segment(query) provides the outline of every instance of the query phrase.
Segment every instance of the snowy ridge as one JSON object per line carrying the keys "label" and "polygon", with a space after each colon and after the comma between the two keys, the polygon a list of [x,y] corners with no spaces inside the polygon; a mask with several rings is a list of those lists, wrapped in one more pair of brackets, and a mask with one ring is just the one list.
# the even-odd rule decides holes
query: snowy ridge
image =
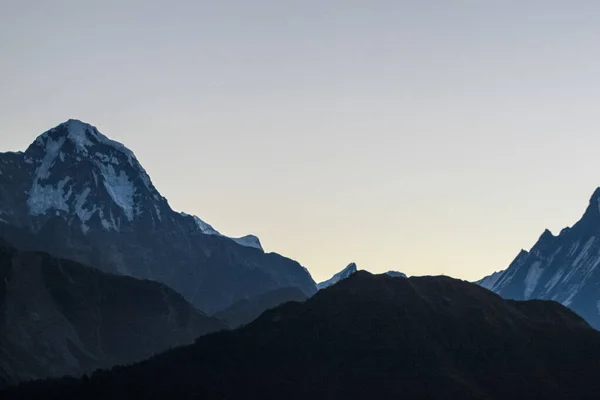
{"label": "snowy ridge", "polygon": [[600,239],[600,189],[596,189],[582,218],[573,227],[563,229],[558,236],[552,235],[550,231],[546,230],[529,252],[522,250],[507,269],[485,277],[476,283],[506,298],[519,300],[544,299],[557,301],[571,308],[585,319],[593,326],[600,330],[600,310],[597,306],[600,302]]}
{"label": "snowy ridge", "polygon": [[181,215],[185,217],[191,217],[194,221],[199,230],[204,234],[225,237],[230,239],[242,246],[254,248],[264,251],[260,242],[259,238],[253,235],[247,235],[240,238],[233,238],[222,234],[216,230],[209,224],[205,222],[195,215],[191,215],[184,212],[180,212]]}
{"label": "snowy ridge", "polygon": [[324,289],[337,283],[342,280],[347,278],[353,274],[357,271],[357,267],[355,263],[351,263],[341,271],[332,276],[331,278],[323,282],[317,284],[317,287],[319,290]]}
{"label": "snowy ridge", "polygon": [[[81,222],[81,229],[85,232],[89,231],[88,221],[96,214],[100,219],[101,226],[105,229],[119,231],[122,220],[104,201],[90,198],[98,195],[99,185],[103,187],[115,206],[120,209],[125,220],[130,222],[143,211],[143,207],[136,203],[136,195],[140,192],[135,182],[135,177],[139,178],[143,184],[144,191],[149,193],[157,201],[164,201],[151,184],[150,178],[130,150],[120,143],[107,138],[94,127],[80,121],[72,119],[40,135],[25,153],[25,158],[31,161],[36,167],[27,202],[31,216],[75,214]],[[67,172],[83,173],[90,170],[93,178],[86,181],[79,176],[75,178],[63,175]],[[155,204],[155,213],[160,221],[160,208]],[[130,175],[132,170],[136,177]]]}

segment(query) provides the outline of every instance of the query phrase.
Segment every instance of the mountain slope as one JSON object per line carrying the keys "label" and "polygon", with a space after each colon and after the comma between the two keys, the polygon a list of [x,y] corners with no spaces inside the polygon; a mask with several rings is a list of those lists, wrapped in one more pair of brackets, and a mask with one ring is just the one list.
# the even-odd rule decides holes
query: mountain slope
{"label": "mountain slope", "polygon": [[109,139],[92,126],[75,120],[70,120],[40,135],[24,153],[0,153],[0,220],[38,234],[38,242],[29,245],[31,250],[42,250],[59,257],[71,259],[104,271],[163,282],[179,292],[197,307],[210,313],[226,308],[239,300],[284,287],[297,287],[307,295],[314,294],[316,288],[310,274],[296,262],[274,253],[264,254],[258,238],[252,236],[236,239],[225,237],[196,217],[174,212],[166,200],[155,188],[146,172],[131,151],[121,144]]}
{"label": "mountain slope", "polygon": [[506,300],[474,284],[445,277],[424,277],[401,279],[359,271],[343,281],[319,292],[304,303],[288,303],[265,313],[254,322],[240,329],[203,336],[193,345],[171,351],[131,367],[98,373],[86,381],[65,380],[35,383],[3,395],[8,399],[18,396],[34,399],[62,397],[99,399],[154,398],[246,398],[250,399],[269,398],[305,399],[310,398],[451,398],[474,399],[539,398],[551,399],[596,397],[600,386],[596,368],[600,353],[600,334],[571,311],[557,303],[541,301],[521,302]]}
{"label": "mountain slope", "polygon": [[329,279],[325,281],[318,283],[317,286],[318,290],[324,289],[337,283],[342,280],[347,278],[353,274],[357,271],[357,267],[355,263],[351,263],[341,271],[335,274]]}
{"label": "mountain slope", "polygon": [[506,298],[519,300],[538,299],[555,300],[572,309],[588,321],[596,330],[600,328],[600,188],[595,191],[583,216],[573,227],[563,229],[558,236],[554,236],[550,231],[546,230],[529,252],[522,250],[506,270],[500,271],[484,278],[476,283],[493,291]]}
{"label": "mountain slope", "polygon": [[45,253],[19,251],[1,240],[0,250],[0,380],[13,383],[24,380],[89,372],[97,368],[138,361],[175,346],[192,343],[197,336],[225,328],[222,322],[198,312],[178,294],[164,285],[150,281],[143,281],[128,277],[110,275],[67,260],[56,259]]}
{"label": "mountain slope", "polygon": [[[342,280],[347,278],[353,274],[357,271],[357,267],[355,263],[351,263],[341,271],[333,275],[330,279],[317,284],[317,288],[320,290],[326,288],[335,284]],[[394,277],[399,277],[406,278],[406,275],[402,272],[390,270],[385,273],[389,276]]]}
{"label": "mountain slope", "polygon": [[229,327],[234,328],[247,324],[259,317],[264,311],[290,301],[303,302],[308,298],[305,294],[295,287],[276,289],[278,290],[264,293],[249,299],[240,300],[228,308],[217,313],[214,316],[219,319],[227,322]]}

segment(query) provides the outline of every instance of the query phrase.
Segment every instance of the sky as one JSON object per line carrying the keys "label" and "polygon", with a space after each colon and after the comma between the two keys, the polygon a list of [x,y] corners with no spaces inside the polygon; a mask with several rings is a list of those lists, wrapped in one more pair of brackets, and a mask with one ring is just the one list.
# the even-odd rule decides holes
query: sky
{"label": "sky", "polygon": [[579,220],[600,180],[600,23],[600,1],[449,0],[379,1],[373,0],[133,1],[0,0],[0,151],[24,150],[40,133],[72,117],[83,120],[133,150],[155,184],[174,209],[198,215],[226,235],[258,234],[266,250],[286,255],[307,267],[316,281],[325,280],[351,262],[374,273],[395,269],[411,275],[448,275],[471,281],[507,266],[522,248],[529,250],[546,227],[555,233]]}

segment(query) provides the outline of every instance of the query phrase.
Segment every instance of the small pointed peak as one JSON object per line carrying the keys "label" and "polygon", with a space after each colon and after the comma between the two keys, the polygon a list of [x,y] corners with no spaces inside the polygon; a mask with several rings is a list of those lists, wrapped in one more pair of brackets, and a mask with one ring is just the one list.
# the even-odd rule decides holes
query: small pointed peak
{"label": "small pointed peak", "polygon": [[342,271],[344,272],[348,272],[353,273],[357,271],[357,267],[355,263],[353,262],[352,262]]}
{"label": "small pointed peak", "polygon": [[545,229],[541,236],[540,236],[539,240],[545,240],[553,238],[555,238],[555,237],[549,229]]}
{"label": "small pointed peak", "polygon": [[349,277],[357,272],[357,268],[356,263],[352,262],[341,271],[332,276],[329,280],[322,282],[317,284],[317,288],[320,290],[330,286],[340,281]]}
{"label": "small pointed peak", "polygon": [[582,218],[581,222],[585,220],[588,221],[592,218],[595,220],[596,218],[600,217],[600,187],[597,187],[590,198],[588,206]]}

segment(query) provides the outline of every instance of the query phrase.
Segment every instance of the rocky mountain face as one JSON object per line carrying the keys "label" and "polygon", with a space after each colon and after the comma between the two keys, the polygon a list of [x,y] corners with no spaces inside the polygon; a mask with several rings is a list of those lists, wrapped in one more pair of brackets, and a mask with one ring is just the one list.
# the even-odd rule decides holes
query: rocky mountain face
{"label": "rocky mountain face", "polygon": [[100,133],[94,127],[76,120],[70,120],[42,134],[22,153],[0,153],[0,221],[36,233],[39,240],[29,244],[29,249],[46,251],[56,256],[71,259],[107,272],[154,280],[169,285],[200,309],[209,313],[227,308],[237,301],[284,287],[296,287],[308,296],[316,292],[316,286],[307,270],[296,262],[274,253],[264,253],[257,237],[252,236],[236,239],[225,237],[197,217],[173,211],[164,197],[157,191],[147,173],[130,150]]}
{"label": "rocky mountain face", "polygon": [[217,399],[231,398],[346,399],[428,398],[487,399],[528,398],[551,399],[596,398],[600,388],[596,367],[600,356],[600,334],[573,312],[556,302],[507,300],[475,284],[444,277],[414,277],[402,279],[359,271],[339,283],[322,290],[303,303],[292,302],[268,311],[252,323],[235,331],[225,331],[200,337],[193,345],[173,350],[136,365],[97,373],[87,380],[62,379],[58,381],[36,382],[1,394],[7,399],[17,398],[40,399],[51,398],[122,399],[138,398]]}
{"label": "rocky mountain face", "polygon": [[594,193],[582,218],[570,228],[564,228],[557,237],[547,230],[542,235],[530,251],[522,250],[506,270],[500,271],[484,278],[476,283],[493,291],[506,298],[519,300],[538,299],[555,300],[575,311],[597,329],[600,328],[600,187]]}
{"label": "rocky mountain face", "polygon": [[68,375],[79,375],[99,368],[139,361],[176,346],[192,343],[197,336],[225,328],[224,322],[200,313],[180,295],[163,284],[129,277],[112,275],[69,261],[55,258],[45,253],[19,251],[3,240],[0,244],[0,382],[7,384],[27,380]]}

